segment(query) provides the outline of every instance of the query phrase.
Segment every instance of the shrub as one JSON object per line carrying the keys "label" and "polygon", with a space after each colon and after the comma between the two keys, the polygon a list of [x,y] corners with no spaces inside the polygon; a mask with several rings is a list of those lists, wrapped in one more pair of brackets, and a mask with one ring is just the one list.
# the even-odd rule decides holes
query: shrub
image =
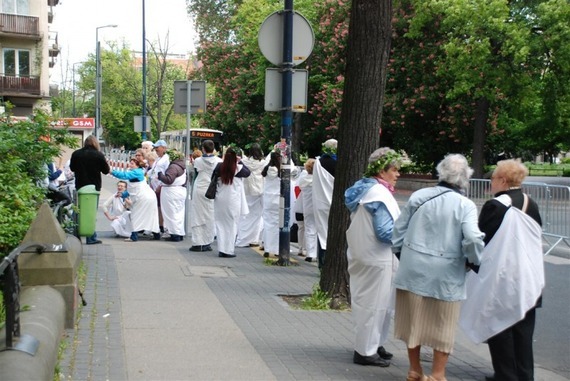
{"label": "shrub", "polygon": [[45,190],[37,184],[47,176],[45,164],[51,161],[61,153],[61,146],[65,145],[71,147],[77,146],[75,138],[65,129],[52,129],[50,123],[52,119],[40,111],[26,121],[13,121],[8,117],[0,120],[0,155],[2,162],[0,169],[0,222],[0,258],[4,257],[20,243],[36,215],[36,211],[45,198]]}

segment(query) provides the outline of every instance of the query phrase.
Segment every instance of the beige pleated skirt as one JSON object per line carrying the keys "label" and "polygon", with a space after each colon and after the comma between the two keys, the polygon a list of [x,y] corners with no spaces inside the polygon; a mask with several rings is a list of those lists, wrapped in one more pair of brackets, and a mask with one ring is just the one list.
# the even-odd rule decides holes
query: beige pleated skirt
{"label": "beige pleated skirt", "polygon": [[408,291],[397,289],[396,294],[395,327],[395,337],[402,340],[407,343],[407,348],[414,348],[420,345],[430,347],[441,352],[448,353],[452,352],[457,324],[460,312],[461,301],[452,302],[444,301],[433,298],[421,296]]}

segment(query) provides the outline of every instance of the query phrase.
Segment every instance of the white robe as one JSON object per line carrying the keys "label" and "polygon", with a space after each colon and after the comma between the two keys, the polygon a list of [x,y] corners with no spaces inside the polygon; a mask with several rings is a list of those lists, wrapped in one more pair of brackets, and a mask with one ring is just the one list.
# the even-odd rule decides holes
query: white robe
{"label": "white robe", "polygon": [[299,181],[299,186],[301,189],[300,197],[302,198],[303,202],[304,227],[305,229],[304,233],[305,237],[305,249],[308,257],[317,258],[317,234],[315,216],[313,202],[313,174],[308,174]]}
{"label": "white robe", "polygon": [[218,163],[222,162],[222,159],[216,156],[203,156],[198,158],[194,162],[194,167],[198,174],[194,182],[192,192],[190,224],[192,239],[192,245],[207,245],[212,243],[216,235],[215,227],[214,206],[214,200],[206,199],[205,194],[210,183],[212,173]]}
{"label": "white robe", "polygon": [[[542,243],[542,232],[539,224],[522,211],[511,206],[505,214],[501,225],[482,253],[481,265],[478,273],[471,272],[467,274],[466,281],[467,299],[463,302],[459,323],[460,327],[473,342],[482,343],[523,319],[526,314],[536,303],[545,285]],[[511,203],[509,195],[502,195],[495,199],[510,207]]]}
{"label": "white robe", "polygon": [[276,167],[269,167],[265,181],[263,197],[263,211],[262,215],[263,219],[263,241],[264,251],[273,254],[279,254],[279,233],[280,193],[280,188],[281,180],[278,171]]}
{"label": "white robe", "polygon": [[[222,184],[221,179],[218,179],[218,191],[214,200],[215,208],[214,206],[215,223],[217,235],[217,246],[219,251],[228,254],[234,254],[235,250],[235,242],[237,234],[237,223],[240,216],[248,211],[243,189],[243,179],[234,177],[232,184]],[[242,169],[243,165],[237,164],[236,174]]]}
{"label": "white robe", "polygon": [[334,183],[334,178],[327,170],[322,167],[319,160],[316,160],[313,171],[313,201],[316,226],[318,240],[323,250],[326,250],[327,245],[328,227],[328,221],[332,199]]}
{"label": "white robe", "polygon": [[103,206],[104,210],[112,216],[117,217],[117,219],[111,221],[111,226],[117,235],[124,237],[130,237],[133,230],[130,218],[130,211],[126,210],[124,206],[123,199],[120,197],[116,197],[114,193],[113,195],[106,200]]}
{"label": "white robe", "polygon": [[377,239],[374,231],[372,215],[362,205],[379,200],[385,204],[394,221],[398,218],[400,212],[396,201],[387,188],[380,184],[376,184],[370,188],[360,201],[357,209],[351,216],[351,224],[346,233],[348,246],[347,256],[348,260],[348,269],[350,276],[351,303],[352,315],[355,326],[355,351],[364,356],[373,356],[388,338],[390,322],[394,313],[395,291],[392,282],[398,266],[398,261],[391,251],[391,245],[383,243]]}
{"label": "white robe", "polygon": [[152,190],[156,190],[163,183],[157,178],[159,172],[165,173],[170,163],[170,159],[168,154],[164,153],[163,156],[156,159],[148,173],[148,180]]}
{"label": "white robe", "polygon": [[263,204],[262,199],[263,195],[264,179],[261,173],[263,169],[267,164],[267,160],[255,160],[251,158],[245,158],[243,162],[251,172],[250,176],[244,179],[244,190],[249,213],[241,216],[238,226],[238,233],[236,243],[236,247],[247,247],[251,243],[258,243],[261,239],[261,233],[263,226],[263,220],[262,216]]}
{"label": "white robe", "polygon": [[187,177],[186,176],[186,170],[182,175],[176,178],[172,184],[162,186],[161,195],[161,208],[165,229],[171,234],[183,236],[185,235],[184,223],[185,219],[185,204],[187,192],[185,186]]}
{"label": "white robe", "polygon": [[143,230],[156,233],[159,232],[158,210],[156,194],[145,181],[141,182],[129,182],[128,189],[132,202],[131,211],[131,219],[133,231],[139,231]]}

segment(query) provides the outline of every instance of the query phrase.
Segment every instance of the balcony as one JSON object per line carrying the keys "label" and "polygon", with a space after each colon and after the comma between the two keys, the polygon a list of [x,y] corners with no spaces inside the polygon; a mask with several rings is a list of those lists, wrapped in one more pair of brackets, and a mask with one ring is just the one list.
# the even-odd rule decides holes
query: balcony
{"label": "balcony", "polygon": [[26,16],[0,13],[0,36],[5,36],[27,38],[37,40],[41,39],[39,28],[39,18],[32,16]]}
{"label": "balcony", "polygon": [[[50,37],[48,44],[49,44],[49,57],[56,57],[58,56],[60,52],[60,48],[58,42],[57,34],[55,34],[55,37],[51,38],[51,36]],[[52,35],[51,33],[49,34]]]}
{"label": "balcony", "polygon": [[8,95],[17,96],[38,96],[41,94],[40,89],[40,77],[23,77],[7,76],[0,73],[0,96],[10,96]]}

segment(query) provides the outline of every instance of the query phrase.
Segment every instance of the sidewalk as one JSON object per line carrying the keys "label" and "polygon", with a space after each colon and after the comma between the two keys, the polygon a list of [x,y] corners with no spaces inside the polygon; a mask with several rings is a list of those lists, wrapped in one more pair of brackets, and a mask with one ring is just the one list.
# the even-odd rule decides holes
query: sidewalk
{"label": "sidewalk", "polygon": [[[108,222],[100,211],[97,226],[102,245],[84,246],[83,260],[87,269],[87,282],[84,294],[87,302],[75,331],[68,331],[68,344],[60,364],[61,380],[377,380],[405,380],[408,367],[407,354],[404,343],[392,338],[384,346],[395,355],[389,368],[359,366],[352,363],[353,339],[350,312],[292,310],[278,295],[283,294],[308,294],[320,278],[316,264],[299,261],[299,266],[281,267],[265,265],[262,256],[248,248],[236,248],[237,258],[218,258],[215,246],[213,252],[197,253],[188,251],[190,242],[142,241],[134,243],[115,238]],[[474,346],[458,332],[455,348],[448,365],[447,380],[484,380],[484,376],[492,372],[487,346]],[[565,379],[537,367],[535,380],[552,381]],[[111,177],[104,177],[100,205],[110,194],[115,182]],[[427,350],[422,356],[426,373],[431,369],[430,356]]]}

